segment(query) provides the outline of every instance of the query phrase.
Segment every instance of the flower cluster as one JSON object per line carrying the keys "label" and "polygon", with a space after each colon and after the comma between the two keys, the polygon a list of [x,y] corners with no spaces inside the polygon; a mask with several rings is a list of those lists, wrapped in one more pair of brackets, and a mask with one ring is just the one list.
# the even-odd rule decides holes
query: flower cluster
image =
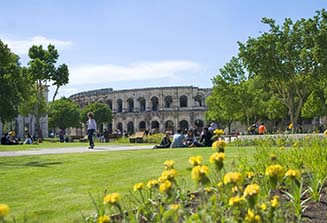
{"label": "flower cluster", "polygon": [[103,200],[103,203],[106,204],[116,204],[121,198],[120,194],[118,193],[112,193],[107,195],[106,195]]}
{"label": "flower cluster", "polygon": [[202,160],[203,160],[202,156],[193,156],[189,158],[189,163],[190,163],[194,166],[201,165],[202,164]]}
{"label": "flower cluster", "polygon": [[0,204],[0,220],[2,219],[10,213],[10,209],[8,205],[4,204]]}
{"label": "flower cluster", "polygon": [[133,189],[135,191],[139,191],[143,189],[144,188],[144,184],[141,182],[142,183],[138,183],[134,184]]}
{"label": "flower cluster", "polygon": [[226,174],[225,175],[223,180],[224,182],[224,184],[241,184],[242,182],[242,175],[238,172],[231,172]]}

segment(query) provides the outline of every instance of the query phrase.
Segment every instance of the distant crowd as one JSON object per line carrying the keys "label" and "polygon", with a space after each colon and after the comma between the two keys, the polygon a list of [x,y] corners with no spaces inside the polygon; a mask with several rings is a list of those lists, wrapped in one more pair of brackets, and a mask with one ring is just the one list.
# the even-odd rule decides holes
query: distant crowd
{"label": "distant crowd", "polygon": [[184,132],[180,129],[177,130],[175,134],[174,133],[171,140],[171,133],[168,131],[166,131],[165,135],[161,141],[160,145],[156,145],[152,148],[154,149],[167,148],[174,148],[195,147],[211,147],[213,142],[213,132],[215,128],[208,127],[204,127],[201,133],[200,132],[200,137],[196,137],[195,130],[193,129]]}
{"label": "distant crowd", "polygon": [[15,137],[17,136],[16,135],[15,131],[10,131],[2,135],[1,140],[1,144],[4,145],[10,145],[27,144],[31,144],[33,143],[33,139],[30,133],[26,132],[25,135],[23,142],[20,138]]}

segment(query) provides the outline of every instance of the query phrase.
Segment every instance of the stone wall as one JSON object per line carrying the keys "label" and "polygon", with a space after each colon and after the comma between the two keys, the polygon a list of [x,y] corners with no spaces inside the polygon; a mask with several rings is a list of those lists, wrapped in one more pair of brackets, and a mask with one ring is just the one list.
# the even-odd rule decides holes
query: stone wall
{"label": "stone wall", "polygon": [[166,130],[176,130],[177,128],[188,129],[195,126],[201,127],[205,125],[204,114],[207,110],[205,100],[211,93],[211,89],[207,88],[201,88],[190,86],[180,86],[178,87],[169,87],[149,88],[122,90],[115,91],[110,88],[83,92],[72,95],[70,98],[79,104],[81,108],[93,102],[97,101],[105,103],[110,107],[113,112],[113,120],[112,125],[104,126],[111,130],[120,129],[121,132],[125,130],[129,133],[151,129],[162,132]]}

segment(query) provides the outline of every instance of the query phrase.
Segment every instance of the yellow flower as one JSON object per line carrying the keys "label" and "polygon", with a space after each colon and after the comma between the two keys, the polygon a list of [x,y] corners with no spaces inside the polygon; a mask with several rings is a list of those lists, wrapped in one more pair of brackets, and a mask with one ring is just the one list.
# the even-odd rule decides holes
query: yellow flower
{"label": "yellow flower", "polygon": [[244,201],[244,198],[239,196],[236,196],[229,199],[229,205],[231,206],[235,206],[239,204]]}
{"label": "yellow flower", "polygon": [[259,192],[260,188],[259,185],[255,184],[251,184],[249,185],[245,188],[243,196],[246,198],[256,196],[260,193]]}
{"label": "yellow flower", "polygon": [[164,181],[163,183],[161,183],[159,188],[160,192],[167,192],[171,189],[172,185],[172,183],[168,180]]}
{"label": "yellow flower", "polygon": [[277,177],[281,175],[283,170],[282,166],[281,166],[277,164],[276,165],[272,165],[266,168],[266,170],[265,174],[270,177]]}
{"label": "yellow flower", "polygon": [[192,179],[199,181],[201,181],[203,177],[207,176],[209,171],[208,166],[202,165],[204,166],[194,166],[192,170],[191,175]]}
{"label": "yellow flower", "polygon": [[220,152],[215,152],[217,153],[212,154],[209,159],[209,162],[212,163],[217,163],[215,162],[219,163],[223,162],[223,161],[225,158],[225,154]]}
{"label": "yellow flower", "polygon": [[327,136],[327,130],[324,131],[324,136]]}
{"label": "yellow flower", "polygon": [[228,184],[231,183],[236,184],[240,184],[242,181],[242,177],[240,173],[238,172],[232,172],[225,174],[224,179],[224,184]]}
{"label": "yellow flower", "polygon": [[291,179],[295,179],[300,178],[300,172],[296,170],[290,169],[285,173],[285,176],[291,178]]}
{"label": "yellow flower", "polygon": [[267,209],[267,205],[264,203],[263,202],[260,206],[260,208],[264,211],[268,210]]}
{"label": "yellow flower", "polygon": [[255,173],[250,171],[251,172],[246,172],[246,175],[245,173],[246,178],[251,179],[255,176]]}
{"label": "yellow flower", "polygon": [[254,215],[256,214],[252,211],[254,210],[248,209],[248,211],[245,217],[245,221],[248,222],[260,222],[261,220],[260,216],[258,215]]}
{"label": "yellow flower", "polygon": [[175,211],[179,209],[180,208],[180,204],[171,204],[170,207],[170,209],[175,210]]}
{"label": "yellow flower", "polygon": [[225,141],[223,140],[215,140],[217,141],[213,142],[212,147],[213,150],[217,150],[224,149],[226,146],[227,145]]}
{"label": "yellow flower", "polygon": [[189,158],[189,162],[194,166],[201,165],[203,159],[202,156],[198,155],[199,156],[194,156]]}
{"label": "yellow flower", "polygon": [[224,186],[223,185],[223,183],[222,182],[218,182],[217,186],[220,187]]}
{"label": "yellow flower", "polygon": [[109,216],[105,215],[101,216],[98,218],[98,223],[108,223],[110,220]]}
{"label": "yellow flower", "polygon": [[0,218],[3,218],[10,213],[10,209],[8,205],[4,204],[0,204]]}
{"label": "yellow flower", "polygon": [[224,130],[222,129],[215,129],[213,133],[216,135],[220,135],[224,134]]}
{"label": "yellow flower", "polygon": [[278,207],[279,203],[279,198],[276,194],[270,202],[272,207],[274,208]]}
{"label": "yellow flower", "polygon": [[232,187],[232,193],[237,193],[238,191],[242,191],[242,188],[237,186],[233,186],[235,187]]}
{"label": "yellow flower", "polygon": [[173,169],[174,167],[175,161],[171,160],[168,160],[164,162],[164,165],[166,169]]}
{"label": "yellow flower", "polygon": [[278,149],[283,150],[287,149],[283,146],[282,146]]}
{"label": "yellow flower", "polygon": [[104,204],[114,204],[118,202],[121,198],[119,193],[113,193],[106,195],[104,198]]}
{"label": "yellow flower", "polygon": [[144,184],[141,182],[142,183],[138,183],[134,184],[133,190],[135,191],[139,191],[143,189],[144,188]]}
{"label": "yellow flower", "polygon": [[156,180],[149,180],[147,184],[148,189],[149,188],[153,188],[158,186],[159,184],[160,183]]}
{"label": "yellow flower", "polygon": [[162,182],[166,180],[170,180],[174,179],[177,175],[177,171],[174,169],[169,169],[171,170],[167,170],[162,173],[160,178],[159,179],[160,182]]}

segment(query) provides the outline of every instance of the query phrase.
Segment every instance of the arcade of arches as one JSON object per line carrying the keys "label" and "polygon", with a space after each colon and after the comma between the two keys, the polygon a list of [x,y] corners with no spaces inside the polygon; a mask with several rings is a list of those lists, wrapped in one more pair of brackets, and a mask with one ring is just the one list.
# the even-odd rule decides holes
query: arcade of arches
{"label": "arcade of arches", "polygon": [[205,104],[205,100],[211,93],[211,89],[205,88],[201,88],[189,86],[183,87],[171,87],[149,88],[122,90],[104,89],[96,90],[74,94],[70,98],[76,102],[82,107],[96,101],[102,102],[107,104],[113,112],[113,120],[111,124],[104,123],[103,126],[110,132],[118,128],[121,132],[125,131],[131,134],[138,131],[143,131],[147,129],[162,132],[168,130],[174,132],[177,128],[186,129],[197,127],[202,127],[205,125],[204,120],[204,113],[208,110]]}

